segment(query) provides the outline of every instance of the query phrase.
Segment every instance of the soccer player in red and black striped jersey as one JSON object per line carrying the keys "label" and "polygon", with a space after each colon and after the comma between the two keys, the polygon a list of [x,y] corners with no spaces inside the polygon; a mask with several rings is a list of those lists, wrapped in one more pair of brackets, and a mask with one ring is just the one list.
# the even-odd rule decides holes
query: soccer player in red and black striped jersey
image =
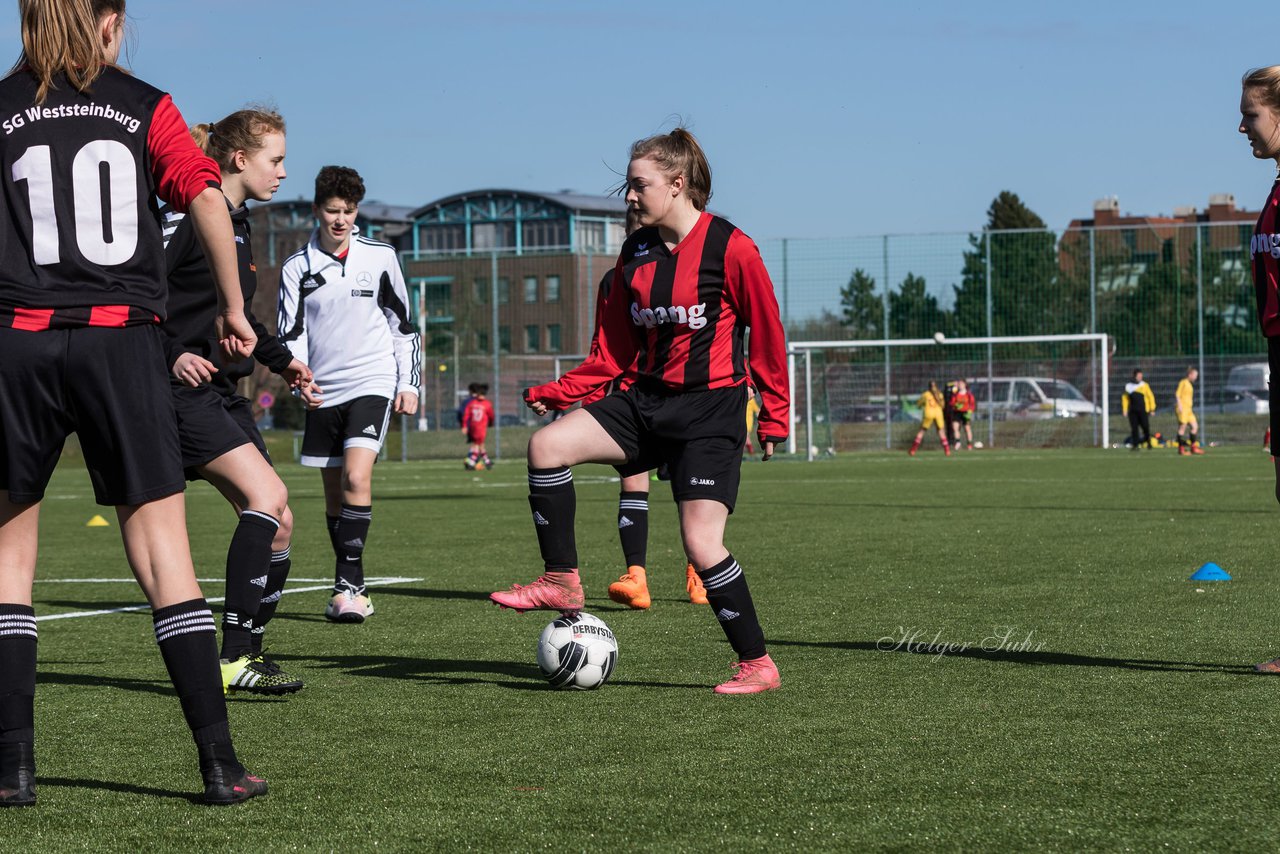
{"label": "soccer player in red and black striped jersey", "polygon": [[[787,436],[788,387],[784,336],[772,285],[754,242],[730,223],[705,211],[711,192],[711,172],[700,146],[688,131],[682,128],[634,143],[627,174],[626,199],[642,226],[625,241],[601,315],[597,338],[586,361],[555,382],[526,390],[526,401],[536,413],[565,408],[631,370],[636,382],[534,433],[528,451],[531,508],[546,573],[533,583],[492,594],[495,603],[517,610],[578,610],[584,602],[573,530],[575,505],[571,466],[590,461],[621,465],[624,472],[647,471],[663,461],[669,465],[686,551],[706,589],[709,603],[739,658],[736,676],[715,688],[723,694],[753,693],[780,687],[778,669],[770,658],[743,570],[723,544],[724,527],[736,501],[745,431],[746,385],[749,373],[764,399],[757,432],[765,460]],[[744,339],[750,328],[750,360]]]}
{"label": "soccer player in red and black striped jersey", "polygon": [[[1243,79],[1240,107],[1242,118],[1238,130],[1248,138],[1254,158],[1276,161],[1278,173],[1255,227],[1250,246],[1251,261],[1260,326],[1267,339],[1272,378],[1280,368],[1280,241],[1280,64],[1247,72]],[[1280,406],[1271,406],[1271,452],[1275,462],[1277,500],[1280,500]],[[1259,672],[1280,674],[1280,657],[1255,666]]]}
{"label": "soccer player in red and black striped jersey", "polygon": [[152,607],[156,638],[198,750],[206,803],[231,804],[266,792],[265,782],[247,773],[233,750],[218,664],[215,624],[193,571],[185,522],[181,458],[157,323],[165,311],[164,253],[154,200],[156,196],[189,211],[211,262],[221,301],[216,333],[227,355],[248,356],[257,340],[242,311],[233,233],[216,166],[195,145],[168,95],[121,71],[116,64],[124,33],[125,0],[19,0],[24,54],[0,86],[0,189],[7,213],[0,221],[0,805],[21,806],[35,803],[34,698],[37,632],[32,600],[40,504],[67,434],[77,432],[98,504],[115,505],[129,562]]}

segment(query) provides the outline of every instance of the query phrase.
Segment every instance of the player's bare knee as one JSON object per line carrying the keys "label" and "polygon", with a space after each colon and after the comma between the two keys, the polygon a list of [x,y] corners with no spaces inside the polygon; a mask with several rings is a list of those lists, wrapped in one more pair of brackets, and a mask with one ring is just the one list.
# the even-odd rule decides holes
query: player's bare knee
{"label": "player's bare knee", "polygon": [[550,468],[565,465],[564,456],[564,444],[558,435],[559,431],[549,427],[536,431],[530,439],[527,454],[528,465],[533,468]]}
{"label": "player's bare knee", "polygon": [[290,544],[292,537],[293,526],[294,522],[292,512],[287,503],[280,518],[280,524],[272,543],[272,547],[273,551],[279,551]]}

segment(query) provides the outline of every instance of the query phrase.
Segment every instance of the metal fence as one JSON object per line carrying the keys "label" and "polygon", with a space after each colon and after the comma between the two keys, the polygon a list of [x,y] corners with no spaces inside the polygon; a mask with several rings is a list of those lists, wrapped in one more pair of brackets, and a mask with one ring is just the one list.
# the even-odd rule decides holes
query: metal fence
{"label": "metal fence", "polygon": [[[1260,442],[1259,416],[1268,406],[1266,383],[1241,384],[1245,366],[1265,363],[1265,341],[1257,329],[1250,269],[1251,223],[1163,223],[1081,229],[989,231],[826,239],[808,238],[759,241],[791,342],[849,340],[1030,336],[1099,333],[1109,337],[1115,437],[1129,432],[1119,417],[1119,392],[1134,367],[1144,368],[1160,402],[1170,403],[1174,387],[1190,365],[1200,369],[1197,406],[1207,415],[1204,433],[1213,441]],[[499,419],[492,443],[507,458],[522,453],[527,435],[537,422],[521,403],[522,388],[552,379],[569,358],[564,351],[586,347],[597,283],[614,261],[606,253],[473,253],[465,257],[418,255],[405,259],[415,315],[424,336],[424,376],[421,417],[403,422],[408,433],[456,432],[455,412],[470,381],[488,382]],[[884,431],[846,430],[840,415],[890,396],[918,396],[922,380],[986,375],[986,350],[895,347],[893,355],[831,352],[820,357],[822,426],[801,441],[800,449],[884,447]],[[1085,377],[1080,355],[1062,349],[1030,344],[999,348],[999,376],[1061,378],[1096,402],[1098,380]],[[1099,431],[1078,418],[1032,426],[1007,444],[1094,444]],[[422,436],[404,441],[407,456],[453,456],[458,452],[444,441]],[[856,400],[832,389],[856,387],[866,400]],[[887,363],[892,375],[876,381],[876,369]],[[296,414],[282,411],[277,419],[290,424]],[[819,392],[798,388],[797,397]]]}

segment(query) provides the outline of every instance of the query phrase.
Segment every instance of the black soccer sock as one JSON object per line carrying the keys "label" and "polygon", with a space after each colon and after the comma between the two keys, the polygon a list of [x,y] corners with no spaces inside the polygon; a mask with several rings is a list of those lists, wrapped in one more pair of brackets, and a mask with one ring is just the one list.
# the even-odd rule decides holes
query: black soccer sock
{"label": "black soccer sock", "polygon": [[199,598],[153,610],[153,619],[157,642],[170,677],[180,701],[185,719],[200,750],[202,767],[208,760],[236,764],[236,757],[231,742],[216,643],[216,631],[213,616],[205,599]]}
{"label": "black soccer sock", "polygon": [[290,548],[287,544],[281,551],[272,551],[270,565],[267,576],[267,583],[263,590],[258,612],[252,632],[251,641],[251,651],[256,654],[262,651],[264,631],[276,611],[284,589],[291,566]]}
{"label": "black soccer sock", "polygon": [[335,573],[335,593],[349,587],[357,594],[362,595],[366,592],[362,557],[365,548],[371,522],[371,506],[348,505],[343,503],[336,533],[338,556]]}
{"label": "black soccer sock", "polygon": [[228,550],[226,575],[226,597],[222,622],[223,635],[221,657],[230,661],[248,652],[252,645],[251,634],[267,580],[271,554],[271,543],[278,531],[280,522],[268,514],[249,509],[243,511]]}
{"label": "black soccer sock", "polygon": [[758,659],[766,654],[764,635],[758,620],[745,575],[738,563],[730,555],[711,568],[696,571],[707,591],[708,601],[730,644],[741,660]]}
{"label": "black soccer sock", "polygon": [[1190,432],[1188,444],[1194,446],[1198,443],[1198,435],[1194,432]]}
{"label": "black soccer sock", "polygon": [[341,552],[339,547],[338,532],[339,516],[330,516],[326,513],[326,525],[335,559],[341,559]]}
{"label": "black soccer sock", "polygon": [[646,566],[648,529],[648,492],[627,492],[620,492],[619,502],[618,521],[619,537],[627,566]]}
{"label": "black soccer sock", "polygon": [[567,467],[540,469],[529,467],[528,472],[530,491],[529,499],[541,554],[546,572],[569,572],[578,568],[574,526],[576,507],[576,498],[571,470]]}
{"label": "black soccer sock", "polygon": [[[31,606],[16,604],[0,604],[0,745],[31,744],[34,740],[34,700],[36,673],[37,632],[34,611]],[[0,774],[13,772],[17,770],[0,767]]]}

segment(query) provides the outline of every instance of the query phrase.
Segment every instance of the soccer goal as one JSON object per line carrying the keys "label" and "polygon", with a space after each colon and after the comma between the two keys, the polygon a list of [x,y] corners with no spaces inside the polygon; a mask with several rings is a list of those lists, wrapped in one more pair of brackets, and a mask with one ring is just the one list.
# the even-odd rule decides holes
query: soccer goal
{"label": "soccer goal", "polygon": [[[1103,334],[947,338],[940,334],[932,338],[886,340],[793,342],[788,346],[791,387],[791,453],[803,453],[808,460],[842,451],[907,448],[920,425],[922,414],[917,402],[932,381],[946,394],[948,385],[963,379],[978,402],[969,424],[975,447],[1106,447],[1110,445],[1109,338]],[[937,437],[929,436],[924,448],[939,448]]]}

